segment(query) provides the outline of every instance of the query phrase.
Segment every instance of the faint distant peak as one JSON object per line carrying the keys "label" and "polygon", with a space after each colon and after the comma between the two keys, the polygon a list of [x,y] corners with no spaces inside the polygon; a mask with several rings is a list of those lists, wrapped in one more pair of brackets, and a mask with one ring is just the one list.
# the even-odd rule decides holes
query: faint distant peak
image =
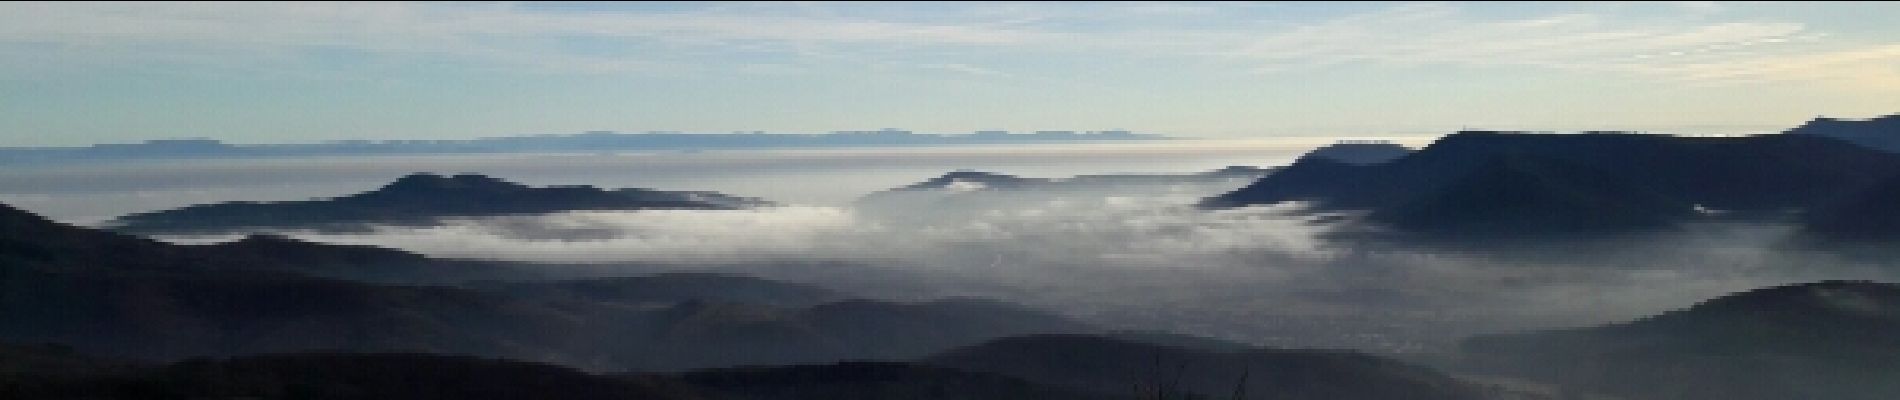
{"label": "faint distant peak", "polygon": [[1811,120],[1786,132],[1790,134],[1809,134],[1825,136],[1845,137],[1875,135],[1900,135],[1900,114],[1888,115],[1865,119],[1849,119],[1818,116]]}
{"label": "faint distant peak", "polygon": [[432,173],[414,173],[402,177],[382,187],[374,193],[438,192],[443,191],[476,190],[504,190],[525,189],[527,186],[480,174],[460,174],[449,176],[445,176]]}
{"label": "faint distant peak", "polygon": [[958,170],[902,188],[910,190],[948,189],[975,190],[996,187],[1011,187],[1037,183],[1047,183],[1047,179],[1026,178],[1005,174],[971,170]]}
{"label": "faint distant peak", "polygon": [[1386,163],[1400,158],[1411,153],[1412,149],[1384,140],[1340,140],[1333,144],[1316,149],[1307,153],[1301,158],[1313,158],[1329,160],[1354,165],[1368,165]]}
{"label": "faint distant peak", "polygon": [[1785,132],[1790,135],[1806,135],[1833,138],[1867,147],[1900,154],[1900,113],[1866,119],[1845,119],[1820,116]]}

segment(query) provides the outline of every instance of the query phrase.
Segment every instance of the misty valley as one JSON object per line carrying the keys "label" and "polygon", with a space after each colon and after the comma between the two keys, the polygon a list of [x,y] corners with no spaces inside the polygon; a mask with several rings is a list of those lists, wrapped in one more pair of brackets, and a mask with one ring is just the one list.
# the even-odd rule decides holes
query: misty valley
{"label": "misty valley", "polygon": [[[1380,139],[1256,147],[1157,139],[1099,147],[1078,143],[920,151],[906,157],[777,150],[595,155],[238,157],[116,160],[86,167],[43,160],[20,161],[0,177],[0,394],[0,398],[1139,399],[1888,399],[1900,393],[1900,235],[1900,115],[1866,120],[1817,120],[1781,133],[1731,136],[1461,131],[1409,145]],[[81,178],[116,175],[143,177],[115,182]],[[769,194],[825,193],[786,201]],[[732,178],[694,186],[698,175]]]}

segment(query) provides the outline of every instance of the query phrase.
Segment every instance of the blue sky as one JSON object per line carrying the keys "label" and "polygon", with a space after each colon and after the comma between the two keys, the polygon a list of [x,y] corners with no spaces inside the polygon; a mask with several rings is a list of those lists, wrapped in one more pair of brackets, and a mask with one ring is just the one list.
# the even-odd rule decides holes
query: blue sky
{"label": "blue sky", "polygon": [[337,139],[441,139],[608,130],[750,131],[816,132],[897,127],[924,131],[1118,129],[1201,137],[1352,136],[1440,133],[1464,127],[1549,130],[1613,129],[1692,133],[1773,131],[1818,115],[1861,118],[1900,111],[1900,4],[1893,3],[942,3],[9,3],[0,3],[0,146],[74,145],[182,137],[208,137],[243,143],[308,142]]}

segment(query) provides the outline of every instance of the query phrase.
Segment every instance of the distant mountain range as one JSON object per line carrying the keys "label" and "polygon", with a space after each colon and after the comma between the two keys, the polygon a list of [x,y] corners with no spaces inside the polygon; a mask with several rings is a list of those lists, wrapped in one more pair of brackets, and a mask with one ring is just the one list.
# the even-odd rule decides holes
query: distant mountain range
{"label": "distant mountain range", "polygon": [[232,144],[210,139],[166,139],[124,144],[99,144],[86,147],[0,148],[0,160],[7,162],[50,162],[73,161],[91,162],[128,159],[324,156],[353,155],[454,154],[553,152],[682,151],[721,149],[807,148],[889,146],[916,146],[1095,141],[1166,140],[1166,136],[1117,130],[1082,132],[1070,131],[1041,131],[1017,134],[1000,131],[985,131],[972,134],[936,134],[887,129],[874,131],[849,131],[820,134],[765,133],[761,132],[718,134],[663,132],[623,133],[601,131],[584,133],[485,138],[468,140],[352,140],[310,144]]}
{"label": "distant mountain range", "polygon": [[1204,207],[1223,208],[1294,201],[1307,202],[1316,210],[1365,210],[1364,222],[1406,233],[1436,236],[1563,235],[1659,230],[1684,221],[1720,213],[1723,217],[1784,219],[1858,195],[1873,185],[1900,174],[1900,157],[1830,138],[1811,135],[1768,135],[1726,138],[1682,137],[1636,134],[1538,134],[1468,131],[1451,134],[1420,150],[1386,163],[1356,165],[1316,156],[1305,157],[1241,189],[1202,201]]}
{"label": "distant mountain range", "polygon": [[1759,289],[1717,298],[1680,310],[1621,324],[1587,328],[1476,337],[1464,343],[1465,362],[1475,370],[1566,385],[1574,389],[1638,399],[1900,399],[1900,330],[1900,285],[1858,281],[1827,281]]}
{"label": "distant mountain range", "polygon": [[352,230],[375,224],[432,225],[443,218],[556,213],[566,211],[667,209],[737,209],[768,205],[765,201],[710,192],[683,192],[633,188],[608,190],[587,186],[554,186],[537,188],[477,174],[446,176],[418,173],[402,177],[376,190],[336,198],[280,202],[231,202],[199,205],[123,216],[106,223],[108,229],[137,234],[232,233],[287,229]]}

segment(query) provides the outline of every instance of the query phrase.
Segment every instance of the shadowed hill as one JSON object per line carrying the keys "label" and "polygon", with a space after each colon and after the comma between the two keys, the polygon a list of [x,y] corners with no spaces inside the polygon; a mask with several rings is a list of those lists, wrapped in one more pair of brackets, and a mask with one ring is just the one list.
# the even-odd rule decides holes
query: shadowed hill
{"label": "shadowed hill", "polygon": [[[671,370],[738,365],[826,362],[858,358],[909,358],[1002,336],[1088,329],[1064,318],[998,303],[955,300],[910,304],[858,300],[834,302],[828,290],[748,278],[694,274],[532,283],[496,283],[463,287],[394,285],[315,277],[302,273],[327,260],[380,259],[409,260],[415,255],[376,248],[322,245],[266,238],[225,246],[179,246],[51,222],[8,207],[0,213],[0,303],[0,341],[61,343],[104,356],[165,360],[187,357],[324,350],[371,351],[416,351],[515,358],[600,370]],[[297,266],[246,250],[284,248],[279,257],[317,263]],[[759,304],[708,301],[704,299],[755,301]]]}
{"label": "shadowed hill", "polygon": [[253,234],[239,240],[214,244],[186,246],[182,248],[225,262],[200,264],[208,268],[232,268],[302,274],[317,277],[386,284],[460,284],[471,280],[530,279],[548,275],[548,271],[536,266],[500,261],[446,259],[432,258],[402,250],[370,246],[315,243],[272,234]]}
{"label": "shadowed hill", "polygon": [[682,192],[635,189],[605,190],[588,186],[556,186],[537,188],[480,175],[469,174],[449,176],[419,173],[403,177],[376,190],[337,198],[280,202],[232,202],[209,204],[123,216],[107,223],[109,229],[141,234],[221,233],[276,229],[309,229],[354,230],[377,224],[431,224],[445,217],[471,217],[595,210],[692,209],[735,209],[768,204],[763,201],[708,192]]}
{"label": "shadowed hill", "polygon": [[834,364],[773,367],[750,367],[694,371],[678,376],[681,380],[736,400],[843,400],[847,399],[984,400],[1061,400],[1104,399],[1108,397],[1051,387],[1001,375],[898,362],[846,362]]}
{"label": "shadowed hill", "polygon": [[[1549,206],[1550,211],[1600,213],[1568,218],[1603,218],[1604,224],[1578,227],[1596,230],[1642,230],[1654,228],[1657,217],[1681,216],[1684,205],[1731,212],[1737,215],[1786,213],[1837,200],[1900,171],[1900,157],[1824,137],[1805,135],[1768,135],[1732,138],[1698,138],[1635,134],[1532,134],[1466,131],[1449,135],[1418,151],[1384,164],[1360,166],[1307,157],[1242,189],[1204,200],[1203,207],[1220,208],[1295,201],[1309,202],[1321,210],[1371,210],[1403,230],[1454,232],[1470,221],[1457,217],[1460,213],[1486,211],[1460,205],[1450,200],[1501,203],[1506,199],[1486,197],[1485,193],[1496,192],[1531,200],[1528,210]],[[1472,226],[1480,229],[1512,224],[1531,226],[1551,221],[1520,219],[1542,212],[1513,215],[1508,211],[1486,216],[1497,220]]]}
{"label": "shadowed hill", "polygon": [[657,377],[620,378],[590,375],[570,368],[527,362],[425,354],[394,354],[309,353],[254,356],[229,359],[195,359],[158,367],[145,367],[52,379],[34,379],[0,387],[0,397],[17,400],[94,398],[111,399],[227,399],[252,398],[285,399],[516,399],[539,398],[621,400],[689,400],[710,399],[684,383]]}
{"label": "shadowed hill", "polygon": [[1220,169],[1188,174],[1118,174],[1082,175],[1059,179],[1025,178],[993,173],[969,171],[952,172],[913,184],[868,194],[853,203],[855,209],[877,218],[928,223],[961,222],[992,212],[1015,212],[1027,205],[1056,203],[1089,206],[1115,207],[1114,202],[1132,199],[1182,201],[1228,190],[1267,174],[1269,170],[1243,166],[1231,166]]}
{"label": "shadowed hill", "polygon": [[1789,398],[1882,399],[1900,397],[1900,337],[1893,334],[1900,331],[1900,286],[1862,281],[1826,281],[1760,289],[1716,298],[1691,307],[1627,323],[1588,328],[1474,337],[1463,345],[1469,367],[1481,371],[1545,381],[1634,398],[1675,399],[1785,399]]}
{"label": "shadowed hill", "polygon": [[624,365],[645,370],[679,370],[725,366],[818,363],[846,360],[910,360],[948,349],[1000,337],[1039,333],[1075,333],[1096,331],[1093,327],[1063,318],[1001,302],[954,299],[919,303],[897,303],[863,300],[848,300],[799,309],[746,304],[693,301],[671,307],[658,314],[645,335],[653,344],[632,349],[620,356]]}
{"label": "shadowed hill", "polygon": [[782,307],[806,307],[845,299],[845,295],[831,290],[808,285],[781,282],[734,275],[711,273],[676,272],[644,276],[595,278],[537,282],[497,281],[472,282],[469,286],[487,291],[507,294],[514,297],[610,303],[632,306],[647,304],[669,305],[687,301],[703,301],[721,303],[740,303]]}
{"label": "shadowed hill", "polygon": [[1510,398],[1508,393],[1461,381],[1432,370],[1377,357],[1346,351],[1256,349],[1228,352],[1201,351],[1088,335],[1036,335],[1001,339],[932,356],[926,363],[968,370],[997,373],[1048,385],[1116,397],[1146,393],[1152,398],[1157,392],[1175,395],[1192,394],[1214,398],[1230,398],[1238,389],[1248,399],[1473,399]]}
{"label": "shadowed hill", "polygon": [[1410,149],[1400,145],[1381,141],[1344,141],[1321,147],[1304,154],[1301,158],[1310,158],[1323,159],[1353,165],[1369,165],[1385,163],[1401,158],[1410,153]]}

